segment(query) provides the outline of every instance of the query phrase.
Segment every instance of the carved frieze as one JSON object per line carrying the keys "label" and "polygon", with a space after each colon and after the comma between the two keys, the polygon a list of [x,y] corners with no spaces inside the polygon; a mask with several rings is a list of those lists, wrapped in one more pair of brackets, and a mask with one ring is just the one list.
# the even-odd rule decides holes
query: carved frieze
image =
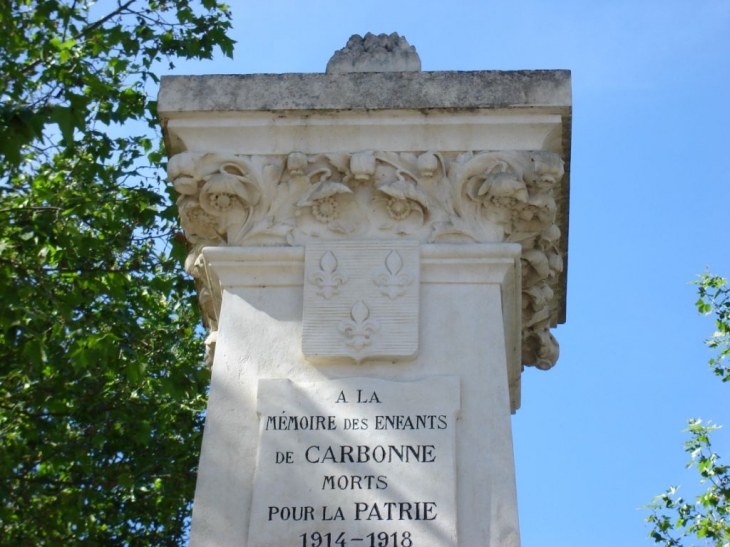
{"label": "carved frieze", "polygon": [[[557,324],[556,292],[563,267],[563,251],[560,247],[561,234],[555,220],[564,165],[559,155],[546,151],[517,151],[445,153],[434,151],[410,152],[361,151],[354,153],[263,155],[252,156],[186,152],[171,157],[167,172],[179,195],[178,202],[182,226],[192,250],[185,267],[198,281],[203,311],[211,330],[215,331],[216,291],[204,277],[198,259],[200,248],[210,245],[304,245],[315,241],[382,240],[408,240],[422,243],[513,242],[522,245],[522,363],[545,369],[552,367],[558,358],[558,345],[549,328]],[[321,298],[334,297],[348,278],[335,257],[323,253],[309,278]],[[387,256],[372,281],[379,286],[384,297],[394,299],[409,283],[403,269],[403,257],[396,252]],[[362,309],[353,303],[344,321],[365,323]],[[355,342],[364,348],[368,338]]]}

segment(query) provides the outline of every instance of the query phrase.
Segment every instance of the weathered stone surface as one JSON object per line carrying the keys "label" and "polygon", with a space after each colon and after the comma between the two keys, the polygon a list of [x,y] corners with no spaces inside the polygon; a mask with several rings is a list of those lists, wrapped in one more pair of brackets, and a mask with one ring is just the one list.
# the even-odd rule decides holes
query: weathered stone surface
{"label": "weathered stone surface", "polygon": [[319,74],[266,74],[244,75],[178,76],[163,76],[158,101],[158,114],[163,121],[187,113],[221,113],[258,111],[307,110],[319,111],[340,110],[447,109],[467,110],[471,109],[538,108],[567,113],[572,105],[570,72],[565,70],[533,71],[410,72]]}
{"label": "weathered stone surface", "polygon": [[326,73],[329,74],[355,72],[394,72],[421,71],[421,61],[414,47],[408,44],[407,40],[396,33],[375,35],[368,32],[364,37],[357,35],[352,36],[345,47],[335,53],[328,63]]}

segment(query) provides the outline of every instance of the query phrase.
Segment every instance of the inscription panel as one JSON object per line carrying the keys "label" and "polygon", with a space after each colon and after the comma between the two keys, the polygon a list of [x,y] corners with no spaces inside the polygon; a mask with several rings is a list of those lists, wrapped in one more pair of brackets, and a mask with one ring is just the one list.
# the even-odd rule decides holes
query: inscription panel
{"label": "inscription panel", "polygon": [[248,545],[252,547],[398,547],[456,546],[455,426],[460,404],[459,378],[452,376],[439,376],[412,382],[399,382],[366,378],[355,378],[309,383],[294,383],[289,380],[260,380],[258,387],[258,410],[260,421],[260,438]]}

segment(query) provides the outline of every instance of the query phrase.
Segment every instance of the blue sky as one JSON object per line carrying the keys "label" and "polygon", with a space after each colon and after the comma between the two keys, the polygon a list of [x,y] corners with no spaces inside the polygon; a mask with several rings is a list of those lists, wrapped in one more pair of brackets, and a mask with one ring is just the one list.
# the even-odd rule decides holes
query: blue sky
{"label": "blue sky", "polygon": [[561,345],[561,358],[552,371],[526,370],[523,375],[523,404],[513,420],[523,547],[627,547],[652,545],[641,507],[671,484],[681,484],[686,495],[698,490],[694,472],[684,471],[683,428],[688,417],[699,417],[727,425],[716,437],[716,449],[730,461],[730,386],[720,384],[705,367],[709,354],[702,341],[712,332],[712,322],[694,312],[695,289],[689,282],[706,268],[730,277],[730,136],[730,0],[660,1],[419,1],[269,0],[265,2],[230,0],[234,15],[235,59],[177,66],[172,74],[323,72],[329,58],[354,33],[399,31],[419,50],[424,70],[570,69],[573,76],[573,121],[567,323],[554,331]]}

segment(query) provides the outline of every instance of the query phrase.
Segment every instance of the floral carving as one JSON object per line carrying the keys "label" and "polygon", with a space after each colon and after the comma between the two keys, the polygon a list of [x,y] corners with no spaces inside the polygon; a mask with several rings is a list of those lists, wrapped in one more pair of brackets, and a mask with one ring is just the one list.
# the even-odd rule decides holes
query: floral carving
{"label": "floral carving", "polygon": [[523,319],[523,325],[526,327],[533,327],[540,324],[545,325],[550,319],[550,313],[549,304],[555,294],[548,284],[541,284],[532,286],[523,291],[522,307]]}
{"label": "floral carving", "polygon": [[376,158],[370,153],[361,153],[357,154],[352,154],[350,161],[350,169],[355,179],[356,180],[362,182],[370,180],[375,173],[376,165]]}
{"label": "floral carving", "polygon": [[391,300],[395,300],[396,298],[405,294],[407,287],[411,284],[413,277],[402,271],[403,267],[403,261],[401,255],[396,251],[391,251],[387,256],[385,260],[385,267],[375,272],[373,279],[375,285],[381,288],[381,293],[386,296]]}
{"label": "floral carving", "polygon": [[300,152],[294,152],[289,154],[287,158],[287,170],[291,176],[303,176],[308,165],[308,159],[306,155]]}
{"label": "floral carving", "polygon": [[340,207],[334,196],[328,196],[312,201],[311,203],[312,213],[317,221],[324,224],[327,224],[338,219],[340,214]]}
{"label": "floral carving", "polygon": [[332,173],[328,170],[323,170],[321,180],[313,185],[296,203],[297,211],[296,215],[300,217],[299,223],[304,225],[304,230],[307,234],[320,237],[324,228],[329,231],[341,234],[348,234],[354,231],[356,225],[351,221],[357,216],[356,212],[358,207],[356,202],[353,198],[353,191],[346,184],[326,179]]}
{"label": "floral carving", "polygon": [[211,216],[220,216],[232,214],[240,218],[248,215],[253,207],[259,201],[259,193],[252,181],[243,176],[229,173],[223,165],[220,173],[216,173],[205,178],[205,183],[201,189],[199,198],[201,207]]}
{"label": "floral carving", "polygon": [[413,183],[402,179],[379,185],[376,190],[376,197],[372,200],[375,207],[375,214],[378,220],[378,229],[383,230],[392,230],[401,235],[412,234],[423,226],[426,213],[428,200],[427,195]]}
{"label": "floral carving", "polygon": [[539,247],[545,254],[548,260],[549,270],[549,277],[551,281],[557,278],[564,271],[564,264],[562,256],[559,250],[559,245],[561,233],[559,228],[553,224],[541,231],[540,237],[537,243]]}
{"label": "floral carving", "polygon": [[530,176],[530,178],[538,188],[546,190],[552,189],[564,175],[564,164],[561,158],[556,154],[545,151],[536,151],[531,154],[532,172],[535,176]]}
{"label": "floral carving", "polygon": [[439,165],[439,158],[434,153],[428,152],[417,157],[417,169],[420,176],[426,178],[433,177],[437,172]]}
{"label": "floral carving", "polygon": [[331,251],[327,251],[322,256],[320,260],[320,270],[313,272],[309,275],[308,281],[318,287],[317,294],[323,296],[326,300],[330,300],[334,295],[338,294],[340,286],[345,284],[348,278],[347,274],[338,270],[338,263],[336,257]]}
{"label": "floral carving", "polygon": [[215,240],[220,237],[218,230],[219,223],[217,218],[207,213],[201,206],[197,200],[183,200],[179,200],[179,211],[182,226],[190,240],[197,240],[202,239]]}
{"label": "floral carving", "polygon": [[341,321],[339,325],[339,332],[345,336],[346,340],[345,344],[358,352],[372,343],[372,336],[380,330],[380,325],[378,321],[374,320],[369,320],[370,310],[364,302],[358,300],[352,308],[350,314],[351,318]]}
{"label": "floral carving", "polygon": [[[406,236],[424,243],[511,242],[522,245],[523,362],[548,369],[557,359],[558,347],[549,329],[557,323],[559,291],[564,269],[561,235],[557,219],[564,165],[556,153],[544,151],[517,151],[446,153],[434,151],[406,152],[360,151],[353,153],[307,154],[295,151],[286,155],[252,156],[207,153],[183,153],[170,158],[167,172],[179,196],[178,203],[182,227],[192,245],[190,265],[195,263],[200,249],[206,245],[302,245],[316,239],[380,239]],[[390,256],[375,281],[391,299],[407,286],[399,284],[403,266],[397,254]],[[321,278],[320,295],[331,299],[347,277],[338,271],[335,257],[321,257]],[[207,297],[206,315],[220,303],[213,290]],[[207,281],[198,267],[190,269],[201,290]],[[366,345],[368,337],[352,343]]]}
{"label": "floral carving", "polygon": [[529,328],[523,331],[522,354],[523,362],[528,363],[540,369],[545,370],[552,368],[559,357],[559,347],[557,341],[551,333],[548,327],[540,329]]}
{"label": "floral carving", "polygon": [[254,208],[261,200],[262,192],[262,182],[251,165],[241,158],[220,156],[216,154],[194,155],[187,152],[171,158],[168,172],[179,195],[178,204],[183,228],[189,240],[195,243],[202,239],[216,241],[226,241],[231,239],[231,235],[247,228],[250,222]]}
{"label": "floral carving", "polygon": [[512,219],[520,214],[530,200],[527,186],[519,174],[514,172],[505,161],[499,160],[491,169],[470,179],[467,184],[467,194],[470,199],[477,203],[483,208],[485,216],[493,222],[503,225],[508,233],[511,232],[510,225]]}

